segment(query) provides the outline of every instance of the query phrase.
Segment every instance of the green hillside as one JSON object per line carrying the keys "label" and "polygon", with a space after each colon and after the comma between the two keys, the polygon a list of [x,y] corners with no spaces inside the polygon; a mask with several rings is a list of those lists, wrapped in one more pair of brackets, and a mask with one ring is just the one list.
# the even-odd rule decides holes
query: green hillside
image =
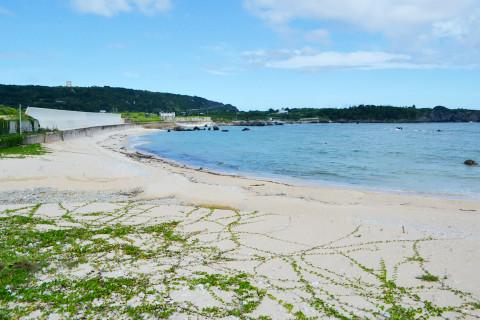
{"label": "green hillside", "polygon": [[121,88],[107,87],[63,87],[4,85],[0,85],[0,104],[15,106],[19,105],[46,108],[80,111],[96,112],[103,110],[110,112],[170,112],[174,111],[179,113],[210,114],[236,112],[237,108],[231,105],[212,101],[199,97],[175,94],[154,92]]}

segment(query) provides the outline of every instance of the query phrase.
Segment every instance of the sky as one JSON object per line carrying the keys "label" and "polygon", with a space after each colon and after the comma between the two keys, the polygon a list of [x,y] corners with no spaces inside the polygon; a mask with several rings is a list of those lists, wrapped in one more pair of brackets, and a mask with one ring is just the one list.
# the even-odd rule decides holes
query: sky
{"label": "sky", "polygon": [[437,105],[480,109],[480,0],[130,0],[0,0],[0,83],[60,86],[71,80],[74,86],[110,86],[195,95],[234,105],[242,110],[290,107],[345,107],[361,104],[384,104],[402,106],[432,107]]}

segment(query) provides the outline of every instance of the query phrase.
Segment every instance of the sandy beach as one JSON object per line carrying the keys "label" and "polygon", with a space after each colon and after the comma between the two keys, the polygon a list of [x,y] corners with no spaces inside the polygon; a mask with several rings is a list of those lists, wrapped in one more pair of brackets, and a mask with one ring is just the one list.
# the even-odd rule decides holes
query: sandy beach
{"label": "sandy beach", "polygon": [[[103,252],[89,251],[73,266],[63,262],[73,258],[68,249],[58,251],[52,264],[41,269],[35,274],[38,285],[53,284],[52,279],[60,277],[72,281],[94,279],[144,279],[147,285],[129,284],[134,290],[128,294],[120,291],[76,304],[73,310],[40,300],[16,302],[3,307],[22,317],[80,318],[84,316],[128,318],[129,309],[146,318],[199,319],[223,318],[290,319],[350,319],[355,318],[382,319],[480,319],[480,201],[375,192],[328,187],[301,186],[263,180],[217,174],[185,167],[136,153],[125,146],[128,136],[149,133],[147,129],[131,129],[125,131],[45,145],[50,152],[45,155],[20,159],[0,159],[0,217],[24,216],[37,217],[45,222],[30,225],[36,231],[80,229],[97,230],[106,226],[130,226],[131,231],[121,234],[96,234],[79,238],[75,245],[91,248],[98,238],[116,247],[106,247]],[[153,236],[145,227],[171,226],[171,232]],[[124,249],[126,244],[133,246],[138,255]]]}

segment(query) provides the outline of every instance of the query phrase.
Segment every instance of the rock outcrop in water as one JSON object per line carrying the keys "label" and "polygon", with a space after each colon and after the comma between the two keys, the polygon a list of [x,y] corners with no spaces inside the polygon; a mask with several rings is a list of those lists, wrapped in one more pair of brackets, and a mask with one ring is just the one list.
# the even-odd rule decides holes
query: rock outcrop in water
{"label": "rock outcrop in water", "polygon": [[478,166],[478,164],[475,160],[469,159],[467,160],[465,160],[464,164],[468,166]]}

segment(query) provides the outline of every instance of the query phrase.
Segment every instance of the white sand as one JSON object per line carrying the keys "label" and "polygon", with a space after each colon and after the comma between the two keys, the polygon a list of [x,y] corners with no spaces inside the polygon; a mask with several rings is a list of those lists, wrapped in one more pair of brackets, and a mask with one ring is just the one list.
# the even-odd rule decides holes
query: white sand
{"label": "white sand", "polygon": [[[86,191],[117,191],[141,190],[136,199],[155,199],[169,197],[179,205],[192,206],[226,206],[238,209],[244,213],[256,211],[262,214],[249,223],[238,226],[245,256],[260,252],[272,252],[289,255],[306,250],[313,252],[304,259],[316,266],[350,276],[358,272],[352,262],[339,255],[322,255],[326,251],[352,249],[351,257],[376,270],[383,259],[389,274],[395,274],[398,285],[410,287],[426,284],[415,278],[424,273],[418,264],[401,264],[396,271],[395,266],[412,255],[412,240],[420,240],[419,249],[429,272],[443,278],[442,285],[471,293],[474,301],[480,298],[480,202],[400,194],[367,192],[339,188],[295,186],[272,182],[213,174],[182,167],[151,159],[133,159],[123,154],[121,149],[126,135],[145,133],[145,129],[134,129],[109,137],[107,135],[49,144],[50,153],[43,156],[21,159],[0,159],[0,191],[22,190],[42,187],[63,190]],[[274,259],[258,267],[256,273],[268,275],[273,273],[279,278],[298,280],[291,267],[283,261]],[[455,295],[447,294],[437,284],[423,298],[447,305],[457,303]],[[362,306],[366,302],[344,291],[352,305]],[[313,285],[323,286],[323,279],[310,273],[308,279]],[[277,314],[273,307],[266,300],[261,307],[272,314]],[[252,265],[236,262],[239,269],[251,271]],[[218,226],[204,222],[202,228],[214,230]],[[144,223],[139,215],[132,223]],[[222,217],[222,210],[215,210],[218,219]],[[228,241],[217,245],[229,247]],[[306,305],[305,313],[312,312]],[[172,213],[177,211],[172,204]]]}

